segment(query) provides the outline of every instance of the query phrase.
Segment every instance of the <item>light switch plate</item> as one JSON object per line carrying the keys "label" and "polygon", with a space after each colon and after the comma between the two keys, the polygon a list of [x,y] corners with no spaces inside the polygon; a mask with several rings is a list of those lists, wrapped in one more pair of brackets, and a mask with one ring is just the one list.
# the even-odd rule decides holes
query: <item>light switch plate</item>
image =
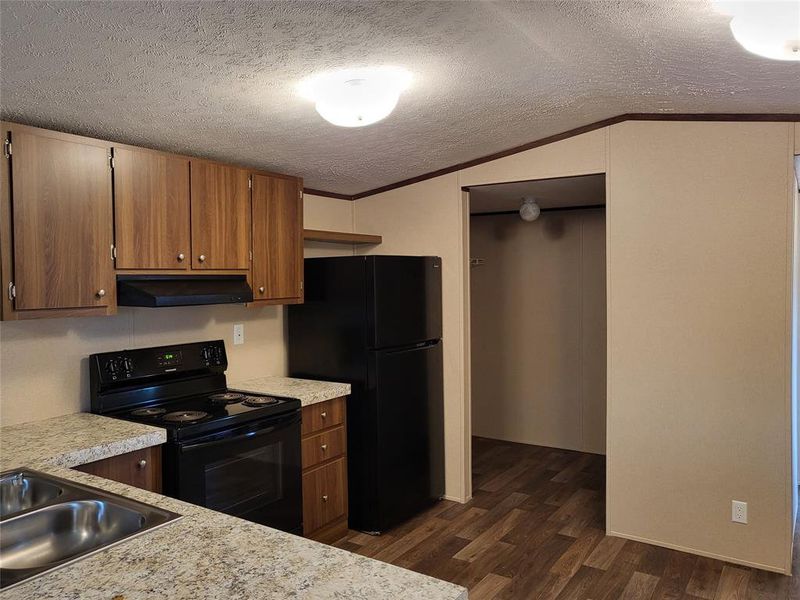
{"label": "light switch plate", "polygon": [[244,343],[244,328],[243,324],[234,324],[233,331],[233,345],[240,345]]}

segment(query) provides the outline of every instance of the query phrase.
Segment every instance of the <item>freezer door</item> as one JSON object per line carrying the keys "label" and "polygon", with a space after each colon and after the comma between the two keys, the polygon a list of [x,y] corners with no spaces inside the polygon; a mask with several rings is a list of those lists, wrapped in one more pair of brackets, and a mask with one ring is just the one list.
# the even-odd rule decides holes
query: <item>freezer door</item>
{"label": "freezer door", "polygon": [[371,376],[377,408],[377,477],[378,531],[384,531],[405,520],[439,499],[444,494],[444,443],[443,418],[442,342],[438,341],[432,344],[396,350],[374,352]]}
{"label": "freezer door", "polygon": [[370,256],[367,273],[368,281],[367,316],[369,324],[368,346],[377,349],[405,346],[424,341],[440,339],[442,335],[442,305],[441,301],[442,285],[441,274],[442,268],[441,259],[436,257],[392,256]]}

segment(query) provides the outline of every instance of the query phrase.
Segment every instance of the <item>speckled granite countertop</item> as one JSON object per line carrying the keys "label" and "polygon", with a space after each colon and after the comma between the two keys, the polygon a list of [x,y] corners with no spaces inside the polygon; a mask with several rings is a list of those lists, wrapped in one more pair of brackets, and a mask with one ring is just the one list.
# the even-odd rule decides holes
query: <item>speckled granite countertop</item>
{"label": "speckled granite countertop", "polygon": [[303,406],[309,405],[339,397],[346,396],[352,392],[350,384],[284,377],[272,376],[251,379],[228,384],[231,389],[297,398],[301,400]]}
{"label": "speckled granite countertop", "polygon": [[72,467],[167,442],[166,430],[160,428],[87,413],[76,413],[69,415],[0,428],[0,470],[43,463],[51,466]]}
{"label": "speckled granite countertop", "polygon": [[25,466],[133,498],[184,515],[180,519],[50,573],[35,578],[0,593],[1,600],[110,600],[116,596],[125,600],[157,599],[184,600],[316,599],[369,600],[392,599],[467,600],[467,589],[371,559],[126,485],[66,468],[164,442],[166,435],[162,429],[88,414],[77,414],[44,421],[0,428],[0,466],[4,469]]}

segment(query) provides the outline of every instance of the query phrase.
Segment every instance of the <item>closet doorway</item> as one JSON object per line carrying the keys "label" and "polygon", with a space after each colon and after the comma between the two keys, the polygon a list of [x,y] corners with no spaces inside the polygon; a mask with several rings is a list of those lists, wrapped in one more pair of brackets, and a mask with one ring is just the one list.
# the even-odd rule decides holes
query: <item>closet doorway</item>
{"label": "closet doorway", "polygon": [[471,400],[473,497],[496,492],[497,481],[513,480],[511,487],[563,498],[581,489],[597,493],[584,493],[587,519],[602,520],[604,511],[606,424],[606,258],[605,174],[579,176],[469,187]]}

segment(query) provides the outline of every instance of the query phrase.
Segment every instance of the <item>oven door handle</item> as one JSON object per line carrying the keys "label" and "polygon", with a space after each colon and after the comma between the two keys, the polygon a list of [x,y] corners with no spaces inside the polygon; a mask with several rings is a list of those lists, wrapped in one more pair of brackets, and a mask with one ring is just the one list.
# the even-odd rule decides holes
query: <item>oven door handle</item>
{"label": "oven door handle", "polygon": [[251,439],[272,433],[278,429],[284,426],[300,420],[299,412],[280,418],[269,420],[270,425],[266,427],[255,427],[251,426],[245,429],[244,433],[230,437],[226,437],[205,442],[200,442],[185,444],[181,445],[181,451],[191,451],[209,448],[221,445],[239,442],[244,440]]}

